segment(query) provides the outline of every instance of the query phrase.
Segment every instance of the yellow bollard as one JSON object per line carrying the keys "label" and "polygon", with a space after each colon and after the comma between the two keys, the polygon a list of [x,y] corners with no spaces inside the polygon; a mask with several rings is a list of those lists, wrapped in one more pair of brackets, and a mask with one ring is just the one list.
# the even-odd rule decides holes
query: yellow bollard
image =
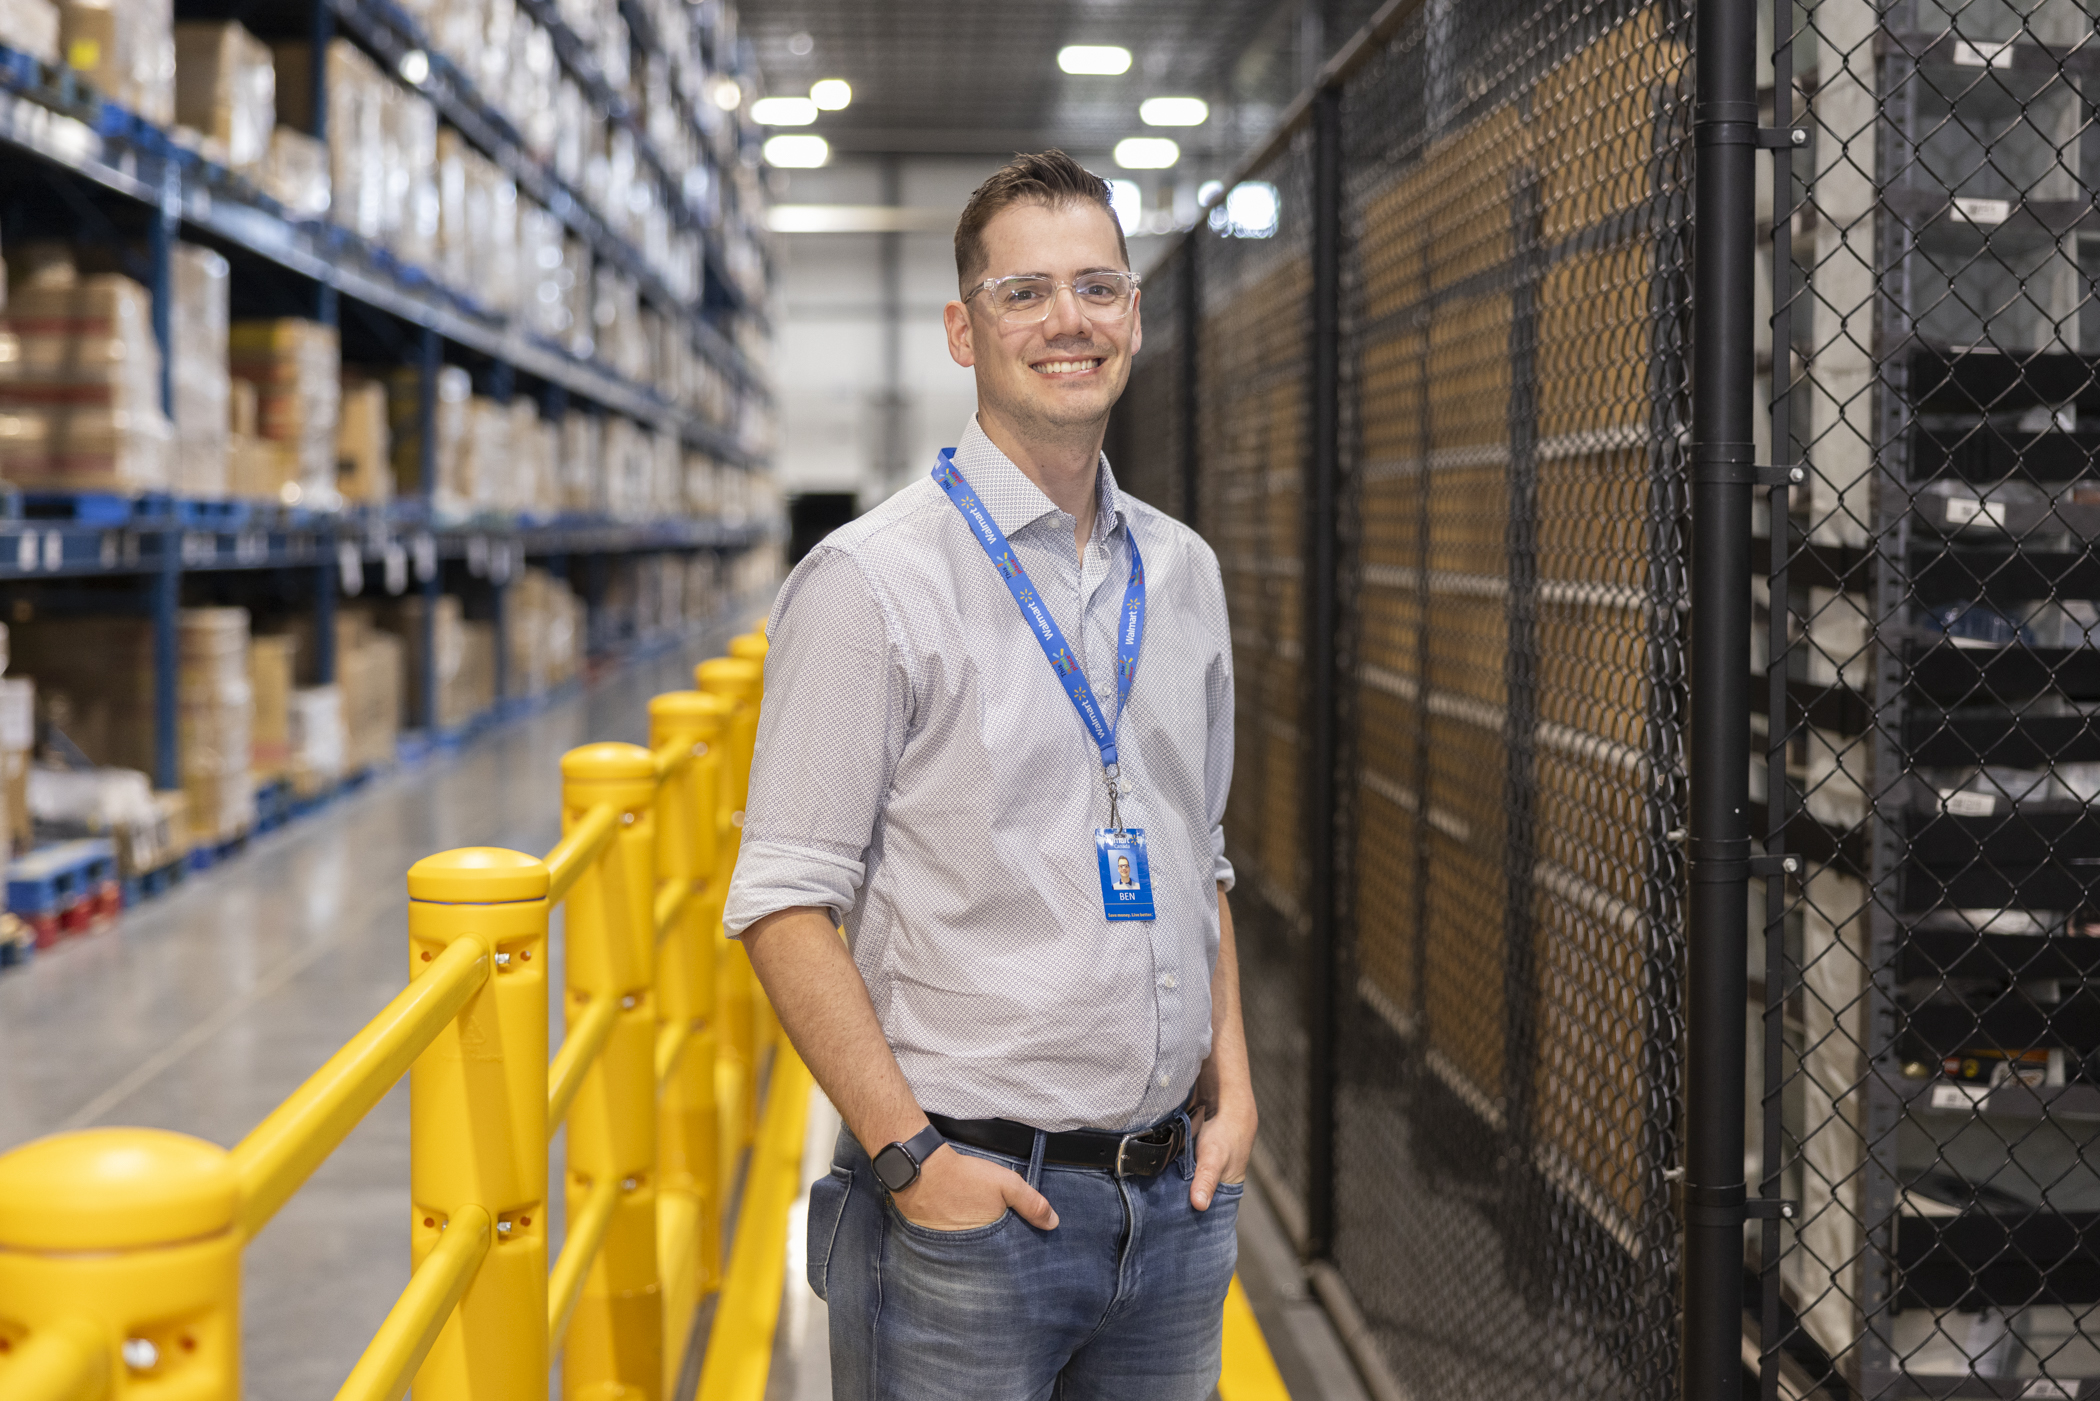
{"label": "yellow bollard", "polygon": [[612,845],[578,880],[567,897],[565,919],[566,1015],[573,1027],[591,1001],[612,997],[621,1008],[608,1040],[578,1094],[568,1119],[568,1220],[579,1219],[595,1182],[616,1181],[621,1190],[603,1246],[588,1274],[568,1331],[563,1362],[564,1394],[574,1401],[632,1397],[655,1401],[663,1385],[663,1308],[657,1261],[657,1120],[655,1066],[654,804],[657,772],[651,751],[634,745],[600,742],[569,751],[562,759],[565,832],[599,803],[617,807],[622,823]]}
{"label": "yellow bollard", "polygon": [[691,746],[692,760],[659,789],[655,815],[657,872],[661,886],[688,892],[677,920],[659,939],[659,1040],[677,1048],[660,1084],[658,1241],[659,1267],[664,1286],[665,1394],[672,1393],[699,1300],[718,1286],[720,1269],[721,1203],[715,1070],[716,939],[720,916],[716,815],[721,736],[734,708],[721,697],[686,690],[657,696],[650,701],[650,747],[659,752],[674,744]]}
{"label": "yellow bollard", "polygon": [[239,1394],[240,1235],[235,1227],[240,1199],[237,1174],[226,1150],[196,1138],[161,1130],[104,1128],[43,1138],[0,1156],[0,1375],[0,1396],[30,1395],[31,1382],[114,1383],[88,1393],[121,1397],[130,1392],[180,1401],[235,1401]]}
{"label": "yellow bollard", "polygon": [[[721,805],[725,823],[724,880],[734,867],[740,837],[763,674],[761,663],[743,658],[722,657],[704,661],[695,668],[699,689],[732,701],[736,708],[726,733]],[[722,1048],[728,1055],[739,1086],[728,1107],[736,1136],[723,1146],[730,1157],[753,1140],[757,1121],[757,1081],[760,1045],[755,1007],[757,984],[742,943],[723,939],[717,947],[721,966],[719,1022]]]}
{"label": "yellow bollard", "polygon": [[410,1069],[412,1263],[420,1268],[455,1215],[478,1207],[493,1224],[494,1242],[419,1370],[413,1387],[417,1401],[472,1401],[525,1395],[544,1387],[547,1370],[547,952],[549,871],[537,857],[493,847],[442,852],[415,863],[407,873],[411,979],[458,940],[474,940],[491,956],[491,976]]}

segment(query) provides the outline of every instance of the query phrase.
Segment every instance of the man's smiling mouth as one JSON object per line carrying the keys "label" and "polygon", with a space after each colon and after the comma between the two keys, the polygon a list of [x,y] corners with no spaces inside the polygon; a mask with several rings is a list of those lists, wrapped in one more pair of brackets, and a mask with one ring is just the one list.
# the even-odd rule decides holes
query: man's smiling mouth
{"label": "man's smiling mouth", "polygon": [[1036,373],[1048,376],[1058,376],[1085,373],[1098,368],[1105,363],[1105,357],[1044,361],[1030,366]]}

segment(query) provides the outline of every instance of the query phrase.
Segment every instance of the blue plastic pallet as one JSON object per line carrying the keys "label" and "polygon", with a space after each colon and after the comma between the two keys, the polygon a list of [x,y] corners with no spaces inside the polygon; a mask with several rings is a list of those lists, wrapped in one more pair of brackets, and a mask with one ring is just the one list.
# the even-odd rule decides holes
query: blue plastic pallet
{"label": "blue plastic pallet", "polygon": [[61,912],[117,875],[113,843],[103,838],[84,838],[39,849],[11,862],[7,869],[7,909],[23,917]]}
{"label": "blue plastic pallet", "polygon": [[186,859],[179,858],[154,870],[123,880],[123,902],[128,909],[146,900],[158,897],[181,883],[187,873]]}
{"label": "blue plastic pallet", "polygon": [[180,499],[164,493],[146,493],[136,496],[91,492],[31,491],[20,493],[16,513],[25,519],[65,521],[82,525],[119,526],[130,524],[178,525],[203,529],[236,530],[247,525],[254,513],[254,505],[248,501]]}
{"label": "blue plastic pallet", "polygon": [[289,780],[278,780],[257,790],[255,832],[260,833],[270,831],[288,822],[296,809]]}

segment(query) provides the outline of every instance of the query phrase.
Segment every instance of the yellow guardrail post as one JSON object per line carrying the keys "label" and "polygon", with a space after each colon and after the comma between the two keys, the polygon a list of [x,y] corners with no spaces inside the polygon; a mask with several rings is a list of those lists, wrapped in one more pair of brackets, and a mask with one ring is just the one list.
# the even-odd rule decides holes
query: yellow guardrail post
{"label": "yellow guardrail post", "polygon": [[573,1027],[594,1002],[616,1001],[620,1009],[605,1044],[577,1094],[569,1116],[567,1203],[570,1221],[582,1218],[596,1184],[617,1183],[619,1197],[569,1323],[563,1360],[564,1393],[573,1401],[660,1397],[663,1379],[662,1300],[657,1267],[657,1136],[655,1055],[654,802],[658,775],[652,752],[635,745],[600,742],[571,750],[562,758],[564,831],[602,804],[616,808],[621,824],[613,842],[578,879],[568,895],[565,920],[566,1013]]}
{"label": "yellow guardrail post", "polygon": [[226,1149],[186,1135],[151,1129],[101,1128],[43,1138],[0,1156],[0,1337],[10,1345],[0,1356],[0,1393],[14,1401],[89,1401],[132,1391],[190,1401],[236,1401],[239,1396],[240,1194],[238,1173]]}
{"label": "yellow guardrail post", "polygon": [[685,896],[671,927],[659,931],[659,1266],[664,1285],[665,1392],[674,1389],[696,1307],[718,1280],[721,1236],[714,1028],[719,900],[715,823],[721,735],[733,709],[724,699],[693,690],[658,695],[650,701],[650,745],[661,756],[681,748],[690,756],[659,787],[655,817],[659,888]]}
{"label": "yellow guardrail post", "polygon": [[[758,1049],[754,1011],[756,980],[742,944],[725,938],[718,941],[720,1038],[736,1086],[733,1100],[725,1106],[725,1122],[733,1131],[722,1145],[726,1160],[732,1161],[736,1152],[751,1142],[756,1129]],[[730,701],[735,708],[724,736],[726,750],[722,771],[720,805],[725,840],[721,860],[725,886],[734,865],[740,837],[763,673],[761,663],[744,658],[722,657],[700,662],[695,671],[698,689]]]}
{"label": "yellow guardrail post", "polygon": [[[410,1067],[410,1237],[418,1281],[434,1301],[459,1300],[432,1344],[427,1330],[406,1327],[386,1336],[402,1349],[430,1348],[414,1378],[417,1401],[458,1401],[527,1395],[544,1388],[549,1363],[544,1329],[547,1262],[547,952],[549,873],[539,858],[498,848],[466,848],[432,855],[408,871],[410,984],[462,941],[480,948],[493,962],[492,973]],[[484,1256],[445,1236],[466,1231],[486,1241]],[[445,1254],[426,1278],[422,1266],[441,1249]],[[461,1271],[469,1278],[461,1293],[454,1286]]]}

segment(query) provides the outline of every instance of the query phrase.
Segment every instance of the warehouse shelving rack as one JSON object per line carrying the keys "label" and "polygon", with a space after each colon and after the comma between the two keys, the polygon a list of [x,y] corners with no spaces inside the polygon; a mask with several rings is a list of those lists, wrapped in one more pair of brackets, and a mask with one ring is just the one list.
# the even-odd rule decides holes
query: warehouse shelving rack
{"label": "warehouse shelving rack", "polygon": [[2070,766],[2100,763],[2100,650],[2034,631],[2028,615],[2100,599],[2100,511],[2076,493],[2100,455],[2100,324],[2092,315],[2091,235],[2100,150],[2090,123],[2100,84],[2091,17],[2074,5],[1964,7],[1912,0],[1881,7],[1847,1],[1791,11],[1770,90],[1792,95],[1776,114],[1805,132],[1770,228],[1775,244],[1771,458],[1807,467],[1806,490],[1773,493],[1763,712],[1772,714],[1757,829],[1804,868],[1767,894],[1765,982],[1753,988],[1769,1037],[1764,1066],[1751,1066],[1752,1104],[1762,1096],[1767,1193],[1799,1200],[1798,1217],[1763,1226],[1765,1352],[1790,1351],[1862,1397],[2088,1397],[2100,1394],[2100,1171],[2100,921],[2100,820]]}
{"label": "warehouse shelving rack", "polygon": [[[431,100],[439,116],[590,247],[594,258],[619,270],[733,388],[728,415],[711,419],[488,310],[474,297],[328,220],[299,221],[245,178],[182,147],[156,126],[100,97],[77,75],[0,46],[0,190],[36,187],[41,221],[79,219],[146,251],[136,275],[149,288],[162,355],[164,407],[171,405],[171,251],[178,237],[215,248],[233,263],[235,315],[302,316],[339,327],[359,363],[391,362],[420,368],[421,482],[433,482],[437,376],[447,358],[473,369],[477,386],[500,400],[531,392],[547,412],[611,413],[664,433],[732,470],[764,466],[770,391],[743,346],[766,333],[762,309],[729,265],[722,226],[757,214],[729,207],[721,168],[746,158],[757,137],[733,112],[707,123],[688,92],[678,108],[708,166],[693,199],[634,114],[606,85],[581,41],[544,0],[525,0],[524,9],[549,30],[564,70],[629,134],[675,220],[701,234],[703,286],[690,302],[678,298],[604,218],[527,151],[513,126],[428,44],[412,19],[387,0],[297,0],[240,17],[268,39],[294,34],[312,40],[314,134],[325,139],[327,41],[342,34],[401,82]],[[339,594],[359,592],[366,577],[436,599],[450,576],[489,589],[500,624],[504,585],[529,560],[562,564],[644,552],[709,553],[723,563],[774,536],[774,523],[709,520],[623,521],[594,517],[439,519],[425,497],[322,513],[263,503],[188,502],[166,498],[17,501],[0,513],[0,585],[34,585],[44,605],[147,613],[154,621],[157,786],[175,786],[176,624],[185,575],[275,574],[278,597],[302,600],[315,611],[316,680],[333,680],[333,616]],[[738,79],[751,63],[747,45],[704,33],[710,68]],[[438,705],[429,669],[410,723],[434,733]],[[409,84],[399,62],[412,48],[427,54],[429,78]],[[228,18],[212,0],[184,1],[177,18]],[[645,12],[630,2],[622,12],[637,40],[654,42]],[[497,649],[498,710],[506,705],[503,649]],[[424,609],[427,650],[435,611]]]}

